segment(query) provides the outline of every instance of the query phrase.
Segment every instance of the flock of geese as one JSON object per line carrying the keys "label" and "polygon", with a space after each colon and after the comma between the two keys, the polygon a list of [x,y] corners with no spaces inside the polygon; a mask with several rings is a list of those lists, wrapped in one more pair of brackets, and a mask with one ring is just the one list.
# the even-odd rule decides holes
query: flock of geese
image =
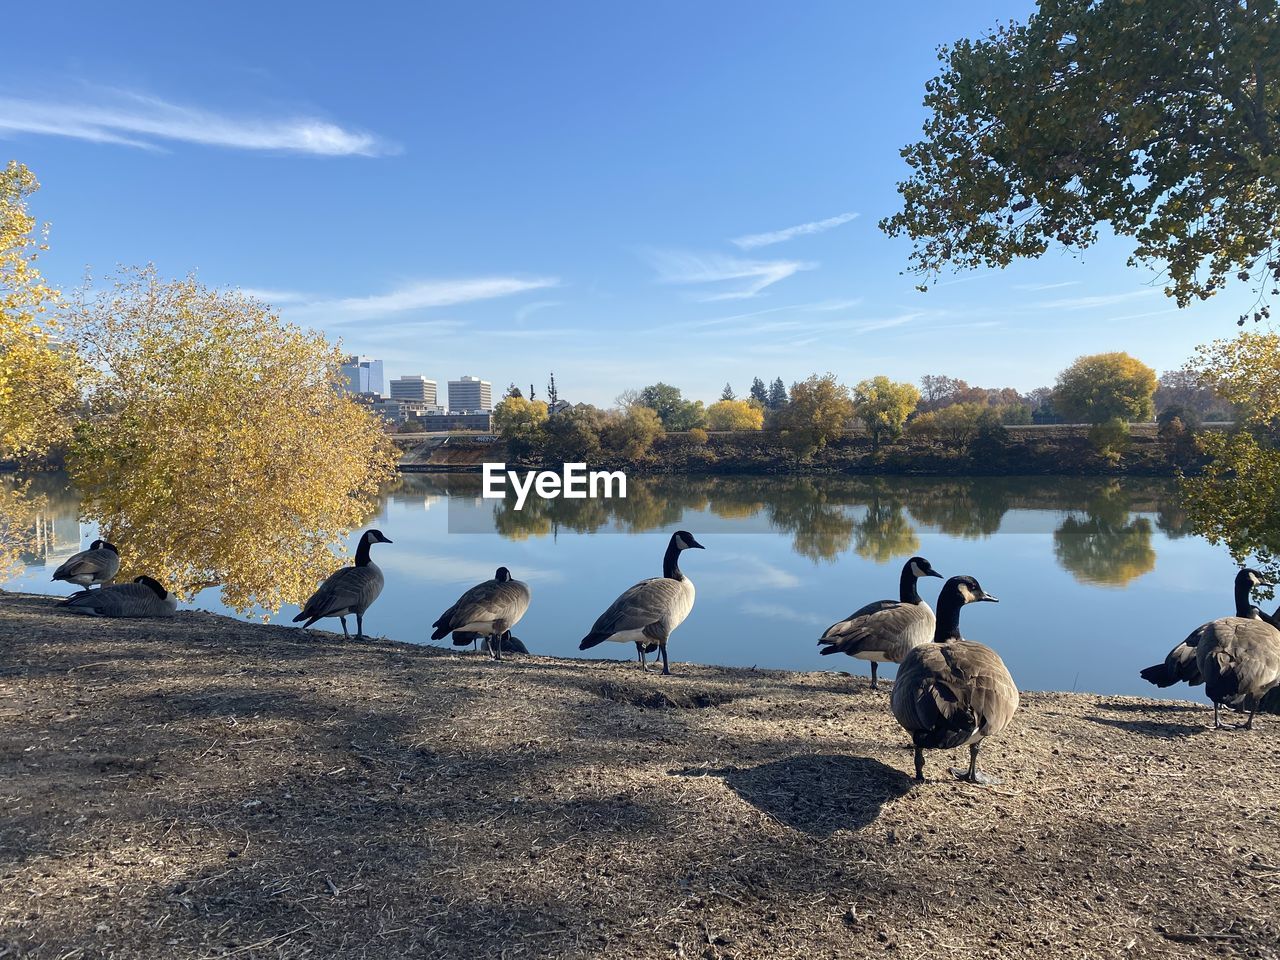
{"label": "flock of geese", "polygon": [[[823,656],[838,653],[870,662],[872,689],[876,688],[879,663],[899,665],[890,698],[893,715],[913,740],[916,779],[924,780],[924,750],[969,747],[969,767],[950,771],[956,778],[973,783],[999,783],[977,769],[981,742],[1006,728],[1019,706],[1019,691],[1001,657],[990,647],[961,637],[960,611],[969,603],[998,602],[972,576],[952,576],[940,588],[936,614],[918,593],[921,578],[943,578],[924,557],[906,560],[901,572],[898,598],[871,602],[829,627],[818,640]],[[1214,728],[1224,728],[1219,711],[1222,705],[1248,714],[1247,730],[1267,695],[1280,696],[1280,610],[1269,616],[1251,602],[1254,588],[1271,584],[1255,569],[1242,569],[1235,577],[1235,614],[1202,624],[1171,651],[1164,662],[1141,671],[1141,677],[1162,688],[1180,682],[1204,686],[1214,708]],[[663,675],[670,675],[667,641],[695,606],[695,586],[679,567],[680,554],[689,549],[705,549],[689,532],[676,531],[666,547],[661,576],[643,580],[628,588],[600,615],[578,646],[583,651],[605,642],[634,643],[640,670],[648,672],[647,654],[661,657]],[[62,602],[71,612],[104,617],[154,617],[174,615],[177,599],[152,577],[141,576],[131,583],[111,583],[121,567],[117,548],[98,539],[57,568],[52,578],[85,588]],[[502,661],[504,651],[528,652],[511,632],[529,608],[531,591],[501,566],[493,578],[470,588],[432,624],[432,641],[451,635],[456,646],[482,641],[491,658]],[[338,618],[348,638],[347,616],[356,617],[356,639],[363,639],[363,616],[383,590],[384,576],[369,554],[372,544],[393,542],[375,528],[361,535],[352,565],[339,568],[322,583],[293,619],[305,629],[324,618]]]}

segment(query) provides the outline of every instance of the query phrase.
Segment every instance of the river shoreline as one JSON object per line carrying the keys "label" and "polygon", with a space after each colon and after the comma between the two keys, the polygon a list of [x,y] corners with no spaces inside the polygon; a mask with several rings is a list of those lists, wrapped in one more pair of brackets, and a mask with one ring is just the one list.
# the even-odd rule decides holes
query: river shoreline
{"label": "river shoreline", "polygon": [[911,781],[911,755],[879,692],[860,677],[674,664],[675,677],[641,676],[632,664],[528,657],[497,665],[471,653],[249,623],[198,611],[159,621],[99,621],[62,614],[51,598],[0,593],[3,820],[0,824],[0,947],[17,956],[650,957],[1052,956],[1133,957],[1273,956],[1279,933],[1280,815],[1273,804],[1280,726],[1264,716],[1253,733],[1209,731],[1203,704],[1079,694],[1026,693],[1015,723],[983,752],[987,769],[1005,782],[987,790],[953,782],[944,770],[960,753],[930,754],[925,785]]}

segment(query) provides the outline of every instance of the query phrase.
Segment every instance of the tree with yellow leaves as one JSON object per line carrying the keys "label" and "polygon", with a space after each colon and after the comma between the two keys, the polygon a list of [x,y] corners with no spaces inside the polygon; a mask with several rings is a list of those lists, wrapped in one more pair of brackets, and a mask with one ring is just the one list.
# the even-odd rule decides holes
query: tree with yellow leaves
{"label": "tree with yellow leaves", "polygon": [[70,437],[69,414],[77,400],[75,353],[59,343],[54,315],[59,302],[58,292],[47,285],[35,264],[43,243],[37,235],[35,219],[27,212],[27,199],[39,186],[31,170],[13,160],[0,171],[0,460],[40,455]]}
{"label": "tree with yellow leaves", "polygon": [[717,431],[757,431],[763,428],[764,416],[763,409],[755,402],[733,399],[721,399],[706,409],[706,425],[708,430]]}
{"label": "tree with yellow leaves", "polygon": [[1208,459],[1200,474],[1182,478],[1183,499],[1193,528],[1213,543],[1225,542],[1237,562],[1250,561],[1280,577],[1280,333],[1249,332],[1200,347],[1187,369],[1240,411],[1240,420],[1232,432],[1207,431],[1197,436],[1197,443]]}
{"label": "tree with yellow leaves", "polygon": [[225,604],[242,611],[301,601],[335,565],[330,546],[370,517],[379,487],[394,474],[395,452],[376,416],[341,392],[341,351],[319,335],[283,322],[265,305],[239,293],[210,289],[191,278],[166,282],[150,267],[122,273],[108,291],[83,290],[70,311],[68,327],[94,372],[87,418],[78,428],[68,467],[83,496],[85,516],[102,524],[103,535],[121,546],[125,577],[147,572],[184,597],[217,584]]}

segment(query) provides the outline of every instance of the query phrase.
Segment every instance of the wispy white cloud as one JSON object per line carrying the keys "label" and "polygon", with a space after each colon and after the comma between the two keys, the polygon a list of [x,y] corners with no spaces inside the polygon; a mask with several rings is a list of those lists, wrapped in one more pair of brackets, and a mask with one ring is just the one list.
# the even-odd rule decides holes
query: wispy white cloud
{"label": "wispy white cloud", "polygon": [[289,311],[292,316],[322,317],[332,323],[345,323],[431,308],[453,306],[465,303],[498,298],[558,286],[558,278],[480,277],[445,280],[421,281],[408,284],[386,293],[368,296],[331,299],[303,298]]}
{"label": "wispy white cloud", "polygon": [[774,231],[747,235],[732,239],[732,243],[745,251],[788,241],[796,237],[821,233],[849,222],[857,218],[860,214],[853,212],[847,212],[822,220],[805,223]]}
{"label": "wispy white cloud", "polygon": [[1040,292],[1080,285],[1084,282],[1080,280],[1072,280],[1051,283],[1025,284],[1016,284],[1013,289],[1030,292]]}
{"label": "wispy white cloud", "polygon": [[530,316],[540,311],[561,305],[562,301],[556,300],[543,300],[530,303],[520,307],[515,313],[515,318],[516,322],[521,324],[527,321]]}
{"label": "wispy white cloud", "polygon": [[1033,305],[1039,308],[1046,309],[1075,310],[1090,309],[1108,306],[1154,295],[1160,291],[1152,289],[1144,289],[1122,293],[1104,294],[1069,298],[1064,298],[1040,302]]}
{"label": "wispy white cloud", "polygon": [[674,251],[656,251],[651,254],[651,260],[658,273],[659,282],[678,285],[733,284],[732,289],[697,296],[698,301],[707,302],[754,298],[768,287],[801,271],[815,268],[817,263],[789,260],[751,260],[715,254],[697,254]]}
{"label": "wispy white cloud", "polygon": [[67,100],[0,97],[0,136],[7,132],[54,136],[158,150],[160,142],[173,141],[237,149],[301,153],[325,156],[381,156],[397,152],[398,147],[370,133],[346,128],[315,116],[233,116],[130,91],[97,88],[92,98],[77,102]]}

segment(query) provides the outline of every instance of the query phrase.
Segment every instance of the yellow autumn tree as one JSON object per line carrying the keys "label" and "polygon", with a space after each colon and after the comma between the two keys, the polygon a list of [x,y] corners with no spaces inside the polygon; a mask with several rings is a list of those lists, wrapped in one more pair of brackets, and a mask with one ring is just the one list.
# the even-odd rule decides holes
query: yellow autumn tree
{"label": "yellow autumn tree", "polygon": [[39,455],[70,437],[69,414],[76,402],[76,362],[74,352],[60,343],[54,314],[59,303],[58,293],[43,280],[35,262],[44,246],[38,234],[36,221],[27,210],[27,198],[40,187],[30,170],[13,160],[0,170],[0,460]]}
{"label": "yellow autumn tree", "polygon": [[747,401],[732,399],[722,399],[712,404],[706,411],[706,425],[708,430],[717,431],[757,431],[763,428],[764,417],[762,408],[757,404]]}
{"label": "yellow autumn tree", "polygon": [[321,336],[281,321],[266,305],[238,293],[204,287],[193,278],[167,282],[150,267],[121,273],[109,290],[83,290],[70,309],[69,326],[96,375],[89,394],[89,416],[79,428],[68,466],[84,498],[84,511],[122,551],[122,578],[146,572],[185,597],[207,586],[220,586],[223,603],[242,611],[303,600],[336,563],[331,547],[371,516],[380,486],[394,474],[395,452],[376,416],[341,392],[340,351]]}

